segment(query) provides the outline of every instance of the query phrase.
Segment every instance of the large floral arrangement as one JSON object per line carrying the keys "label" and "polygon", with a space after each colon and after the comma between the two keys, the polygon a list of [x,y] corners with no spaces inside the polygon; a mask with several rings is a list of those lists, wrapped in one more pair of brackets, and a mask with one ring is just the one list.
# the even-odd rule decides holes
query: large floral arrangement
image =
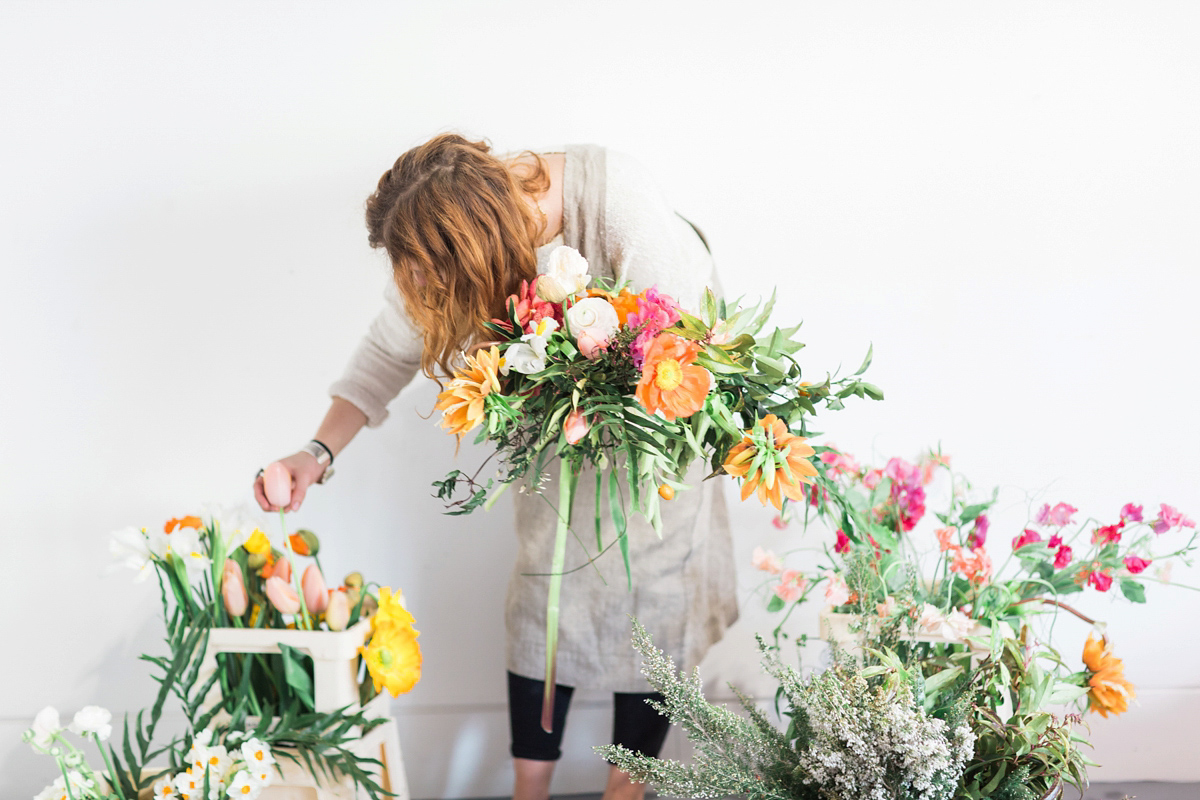
{"label": "large floral arrangement", "polygon": [[[813,451],[805,442],[806,420],[820,405],[836,410],[849,395],[882,399],[879,389],[858,379],[870,362],[870,354],[853,377],[806,382],[794,355],[803,345],[794,338],[798,328],[766,328],[774,299],[762,308],[730,306],[707,291],[696,313],[681,308],[673,298],[653,287],[639,292],[591,279],[586,260],[570,247],[558,247],[550,256],[549,270],[507,300],[507,318],[493,320],[489,328],[497,339],[465,357],[466,367],[454,375],[438,398],[442,426],[460,438],[478,428],[478,441],[491,441],[501,459],[497,476],[483,484],[458,469],[435,485],[454,513],[466,513],[491,502],[504,488],[523,478],[536,493],[548,459],[560,458],[559,520],[548,597],[545,726],[549,726],[557,634],[558,607],[572,498],[584,464],[595,466],[597,498],[607,493],[616,539],[604,543],[599,513],[595,521],[597,553],[616,545],[624,559],[627,578],[631,575],[625,518],[632,509],[661,531],[661,506],[687,487],[683,477],[694,460],[707,461],[713,474],[726,472],[744,481],[743,496],[753,493],[780,508],[784,498],[799,499],[802,486],[814,480]],[[462,484],[469,490],[465,499],[454,499]]]}
{"label": "large floral arrangement", "polygon": [[[852,781],[859,796],[1032,800],[1057,794],[1063,782],[1085,787],[1087,762],[1079,722],[1087,710],[1105,716],[1126,711],[1135,691],[1101,624],[1065,601],[1077,593],[1117,593],[1133,603],[1144,603],[1146,581],[1167,581],[1171,564],[1194,553],[1198,540],[1194,521],[1174,507],[1160,503],[1156,513],[1134,503],[1114,504],[1112,518],[1085,518],[1068,502],[1034,504],[1025,523],[1001,538],[990,517],[998,494],[975,497],[967,480],[950,469],[948,456],[930,451],[914,464],[896,457],[875,469],[832,447],[817,446],[817,481],[806,489],[800,517],[822,529],[822,562],[817,569],[794,569],[772,551],[756,548],[753,564],[767,574],[768,610],[783,614],[772,644],[762,646],[792,722],[784,733],[776,731],[751,706],[754,725],[717,725],[697,682],[680,681],[660,660],[647,662],[652,681],[670,700],[663,710],[688,729],[706,755],[698,771],[608,748],[609,759],[672,792],[697,797],[738,793],[782,797],[834,797]],[[777,663],[788,615],[814,595],[823,602],[822,627],[836,645],[835,669],[841,680],[890,693],[889,713],[916,714],[918,719],[906,728],[911,735],[927,720],[941,720],[949,731],[966,724],[973,745],[956,770],[946,772],[924,790],[904,776],[915,764],[900,747],[879,758],[855,743],[871,740],[854,721],[856,709],[867,709],[871,695],[838,695],[822,678],[805,682]],[[1064,656],[1056,644],[1065,634],[1054,618],[1069,612],[1091,626],[1079,661]],[[932,517],[926,512],[934,497],[945,497]],[[842,721],[828,719],[831,704],[841,709]],[[821,769],[824,762],[836,763],[842,772]],[[857,650],[857,663],[839,648]]]}

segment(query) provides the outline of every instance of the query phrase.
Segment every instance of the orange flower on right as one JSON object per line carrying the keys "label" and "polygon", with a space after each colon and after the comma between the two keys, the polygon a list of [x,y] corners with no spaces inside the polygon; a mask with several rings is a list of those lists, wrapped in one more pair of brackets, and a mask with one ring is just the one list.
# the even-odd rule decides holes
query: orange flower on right
{"label": "orange flower on right", "polygon": [[1083,649],[1082,659],[1091,674],[1089,680],[1089,709],[1097,712],[1106,718],[1109,713],[1118,714],[1127,711],[1129,701],[1135,697],[1133,685],[1123,677],[1123,660],[1114,657],[1106,637],[1098,641],[1090,633]]}
{"label": "orange flower on right", "polygon": [[797,502],[804,502],[802,484],[813,484],[818,473],[814,465],[808,459],[816,453],[805,439],[790,433],[785,423],[774,415],[768,414],[747,432],[742,442],[731,449],[723,465],[725,471],[732,476],[743,479],[741,497],[743,501],[756,492],[760,501],[765,505],[769,502],[778,510],[782,510],[782,497]]}

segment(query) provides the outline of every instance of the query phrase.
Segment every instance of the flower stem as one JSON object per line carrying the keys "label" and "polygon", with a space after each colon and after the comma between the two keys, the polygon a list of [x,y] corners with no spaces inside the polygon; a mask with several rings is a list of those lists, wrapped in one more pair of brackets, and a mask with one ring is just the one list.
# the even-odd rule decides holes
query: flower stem
{"label": "flower stem", "polygon": [[1083,614],[1074,608],[1057,600],[1038,597],[1018,601],[1012,604],[1014,606],[1032,602],[1038,602],[1049,605],[1055,606],[1071,613],[1083,621],[1092,625],[1097,624],[1095,620]]}
{"label": "flower stem", "polygon": [[92,737],[101,753],[103,759],[108,769],[108,781],[112,790],[120,797],[124,800],[124,796],[120,792],[119,788],[120,784],[119,779],[109,754],[101,743],[98,733],[93,733]]}
{"label": "flower stem", "polygon": [[560,493],[557,514],[558,518],[552,568],[550,577],[547,609],[546,658],[543,705],[541,723],[542,727],[547,733],[552,732],[555,697],[556,662],[558,638],[559,603],[572,497],[571,467],[569,459],[560,458]]}
{"label": "flower stem", "polygon": [[302,630],[312,630],[312,624],[306,604],[300,577],[300,571],[296,559],[296,554],[292,548],[287,532],[285,512],[282,508],[279,510],[283,537],[284,550],[291,555],[293,583],[300,603],[302,626]]}

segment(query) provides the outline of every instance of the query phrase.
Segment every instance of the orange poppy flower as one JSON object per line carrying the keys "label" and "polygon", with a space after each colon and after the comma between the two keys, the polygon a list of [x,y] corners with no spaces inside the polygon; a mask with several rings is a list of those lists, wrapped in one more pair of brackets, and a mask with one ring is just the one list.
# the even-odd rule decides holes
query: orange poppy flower
{"label": "orange poppy flower", "polygon": [[700,345],[671,334],[664,333],[657,336],[646,350],[642,368],[642,376],[635,392],[636,399],[651,413],[661,411],[667,420],[672,421],[679,417],[688,417],[703,407],[711,386],[711,377],[705,369],[694,364]]}
{"label": "orange poppy flower", "polygon": [[164,532],[170,534],[176,529],[191,528],[198,530],[203,529],[203,522],[199,516],[188,516],[181,518],[173,518],[167,521],[164,526]]}
{"label": "orange poppy flower", "polygon": [[[808,459],[816,453],[805,439],[790,433],[784,422],[769,413],[747,432],[742,442],[731,449],[723,465],[725,472],[743,480],[741,495],[743,502],[754,492],[765,506],[769,501],[777,510],[782,510],[783,496],[795,502],[804,502],[803,484],[813,484],[818,473],[814,465]],[[757,458],[764,453],[763,459]]]}
{"label": "orange poppy flower", "polygon": [[488,349],[479,351],[475,356],[466,356],[467,368],[462,372],[457,371],[445,390],[440,393],[435,408],[443,412],[442,427],[459,438],[480,424],[484,417],[484,399],[488,393],[500,391],[498,372],[501,360],[499,348],[494,345]]}
{"label": "orange poppy flower", "polygon": [[1135,697],[1133,684],[1124,678],[1122,660],[1114,657],[1106,636],[1097,642],[1090,633],[1084,647],[1082,659],[1091,674],[1089,681],[1089,709],[1097,712],[1106,718],[1109,713],[1118,714],[1127,711],[1129,700]]}

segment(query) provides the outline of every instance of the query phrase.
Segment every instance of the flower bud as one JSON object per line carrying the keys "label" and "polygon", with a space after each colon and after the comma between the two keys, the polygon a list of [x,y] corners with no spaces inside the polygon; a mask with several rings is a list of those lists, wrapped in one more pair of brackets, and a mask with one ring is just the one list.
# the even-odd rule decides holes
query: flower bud
{"label": "flower bud", "polygon": [[292,490],[292,476],[286,467],[280,462],[276,461],[271,463],[265,468],[263,473],[264,493],[268,501],[273,505],[284,508],[290,503]]}
{"label": "flower bud", "polygon": [[248,598],[242,575],[242,571],[236,562],[231,559],[226,559],[223,569],[221,593],[225,608],[231,617],[241,617],[246,611],[248,604]]}
{"label": "flower bud", "polygon": [[294,614],[300,612],[300,601],[296,592],[282,579],[276,576],[272,576],[266,580],[265,592],[272,605],[280,612],[286,614]]}
{"label": "flower bud", "polygon": [[577,408],[567,415],[564,425],[564,429],[568,443],[574,445],[583,439],[586,435],[590,427],[584,415]]}
{"label": "flower bud", "polygon": [[361,589],[364,583],[362,574],[359,572],[351,572],[344,577],[343,585],[351,589]]}
{"label": "flower bud", "polygon": [[319,568],[314,564],[310,564],[303,573],[301,584],[307,609],[310,613],[318,614],[326,610],[329,599],[324,578]]}
{"label": "flower bud", "polygon": [[330,593],[327,607],[325,611],[325,621],[331,631],[342,631],[347,625],[352,611],[347,593],[340,590],[335,590]]}
{"label": "flower bud", "polygon": [[266,566],[267,562],[267,555],[263,553],[250,553],[247,558],[247,567],[252,570],[258,570]]}
{"label": "flower bud", "polygon": [[316,556],[320,548],[320,543],[316,534],[309,530],[305,529],[300,529],[289,536],[289,542],[294,552],[300,555],[307,556]]}

